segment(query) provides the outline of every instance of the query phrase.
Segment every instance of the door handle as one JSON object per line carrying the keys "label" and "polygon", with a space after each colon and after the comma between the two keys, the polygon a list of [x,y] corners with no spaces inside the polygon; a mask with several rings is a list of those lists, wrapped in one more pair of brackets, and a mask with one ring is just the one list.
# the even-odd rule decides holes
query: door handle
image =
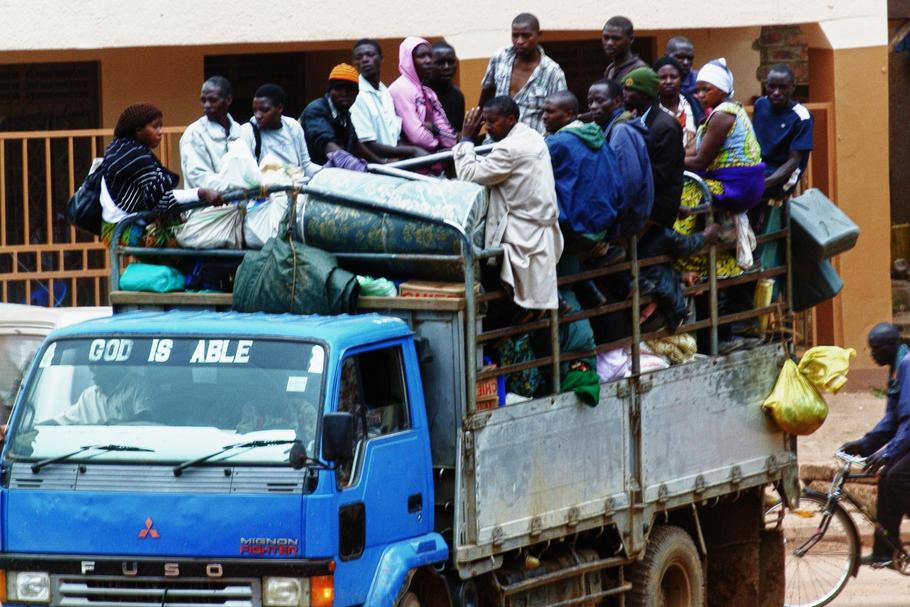
{"label": "door handle", "polygon": [[422,494],[418,493],[419,494],[414,494],[408,497],[407,506],[408,504],[408,513],[414,513],[421,512],[423,507],[423,503]]}

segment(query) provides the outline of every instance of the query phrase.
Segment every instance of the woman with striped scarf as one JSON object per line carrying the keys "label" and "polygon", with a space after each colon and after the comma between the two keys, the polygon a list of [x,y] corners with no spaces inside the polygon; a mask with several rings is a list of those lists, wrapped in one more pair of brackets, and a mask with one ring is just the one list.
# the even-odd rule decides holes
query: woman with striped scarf
{"label": "woman with striped scarf", "polygon": [[219,204],[223,202],[218,192],[206,189],[175,189],[180,177],[164,167],[151,151],[161,143],[162,111],[151,104],[135,104],[126,108],[120,116],[114,131],[114,139],[106,150],[101,168],[103,177],[101,197],[102,213],[102,239],[108,246],[116,224],[131,213],[158,210],[162,216],[146,226],[134,224],[123,235],[121,242],[127,245],[166,246],[171,239],[173,228],[180,219],[174,211],[178,203],[203,200],[212,204]]}

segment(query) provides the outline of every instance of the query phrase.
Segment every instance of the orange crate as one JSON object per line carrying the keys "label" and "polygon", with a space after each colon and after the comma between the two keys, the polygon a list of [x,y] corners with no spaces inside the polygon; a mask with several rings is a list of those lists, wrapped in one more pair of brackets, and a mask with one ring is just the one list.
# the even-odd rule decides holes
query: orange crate
{"label": "orange crate", "polygon": [[[492,378],[486,380],[478,381],[476,385],[476,410],[483,410],[496,409],[499,405],[499,397],[496,378]],[[480,370],[488,370],[495,369],[497,365],[493,364],[484,367]]]}

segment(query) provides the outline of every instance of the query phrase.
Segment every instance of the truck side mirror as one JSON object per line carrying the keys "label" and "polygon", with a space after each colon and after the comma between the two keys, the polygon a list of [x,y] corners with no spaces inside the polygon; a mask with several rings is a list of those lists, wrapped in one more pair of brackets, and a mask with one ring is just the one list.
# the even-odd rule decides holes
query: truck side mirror
{"label": "truck side mirror", "polygon": [[322,436],[322,450],[324,459],[338,463],[343,463],[353,459],[354,447],[354,430],[353,417],[350,412],[334,412],[323,415]]}

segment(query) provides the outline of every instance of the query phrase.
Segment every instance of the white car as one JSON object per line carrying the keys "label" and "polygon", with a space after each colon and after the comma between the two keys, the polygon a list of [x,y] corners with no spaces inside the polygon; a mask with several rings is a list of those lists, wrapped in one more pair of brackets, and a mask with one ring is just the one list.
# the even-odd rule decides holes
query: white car
{"label": "white car", "polygon": [[49,308],[37,306],[0,303],[0,424],[5,424],[10,414],[23,376],[36,351],[45,337],[56,328],[73,324],[98,317],[110,316],[112,312],[110,307],[93,307]]}

